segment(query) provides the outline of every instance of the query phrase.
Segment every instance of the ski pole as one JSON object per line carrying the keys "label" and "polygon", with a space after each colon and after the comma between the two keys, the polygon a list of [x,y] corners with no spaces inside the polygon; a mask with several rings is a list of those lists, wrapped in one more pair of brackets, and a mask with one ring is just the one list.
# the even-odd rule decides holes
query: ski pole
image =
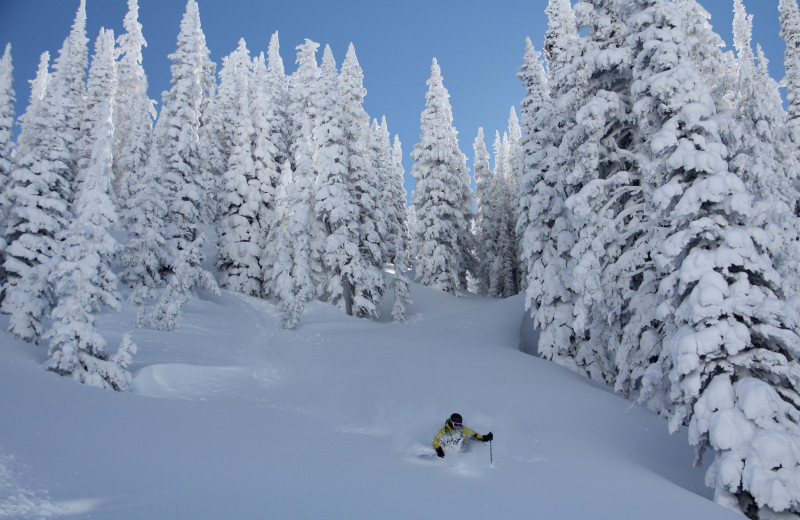
{"label": "ski pole", "polygon": [[492,446],[492,442],[490,439],[489,443],[490,449],[490,465],[493,466],[493,453]]}

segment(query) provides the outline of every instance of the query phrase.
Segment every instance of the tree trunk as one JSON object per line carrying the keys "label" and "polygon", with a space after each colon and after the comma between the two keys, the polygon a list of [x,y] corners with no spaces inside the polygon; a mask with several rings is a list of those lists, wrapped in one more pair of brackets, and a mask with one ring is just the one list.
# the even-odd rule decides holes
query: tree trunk
{"label": "tree trunk", "polygon": [[345,307],[346,314],[349,316],[353,316],[353,285],[347,276],[343,276],[342,278],[343,296]]}

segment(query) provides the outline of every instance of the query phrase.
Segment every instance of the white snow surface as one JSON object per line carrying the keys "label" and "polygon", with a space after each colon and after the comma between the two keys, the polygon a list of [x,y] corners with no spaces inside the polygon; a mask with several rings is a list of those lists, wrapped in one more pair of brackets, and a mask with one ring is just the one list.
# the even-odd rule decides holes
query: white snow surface
{"label": "white snow surface", "polygon": [[[34,346],[0,335],[0,518],[173,519],[340,518],[423,519],[454,515],[458,518],[623,519],[733,519],[742,517],[713,503],[704,482],[705,468],[692,468],[693,452],[684,429],[670,437],[665,420],[556,365],[519,351],[524,296],[494,301],[465,293],[460,299],[413,283],[408,325],[391,325],[391,293],[384,299],[381,322],[350,318],[331,306],[317,302],[310,304],[295,331],[281,330],[279,312],[273,304],[224,291],[218,296],[205,293],[186,304],[178,332],[135,330],[134,391],[125,394],[89,387],[43,370],[47,346]],[[445,459],[420,456],[451,412],[462,413],[466,425],[481,433],[494,432],[491,465],[489,445],[477,443],[467,454],[450,453]],[[99,329],[114,346],[135,320],[135,308],[125,305],[120,313],[107,312],[97,317]]]}

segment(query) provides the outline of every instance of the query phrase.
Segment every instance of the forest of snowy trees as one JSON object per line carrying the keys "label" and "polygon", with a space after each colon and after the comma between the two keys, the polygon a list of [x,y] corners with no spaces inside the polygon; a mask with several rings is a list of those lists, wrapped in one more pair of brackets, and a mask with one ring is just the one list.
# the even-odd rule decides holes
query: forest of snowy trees
{"label": "forest of snowy trees", "polygon": [[710,447],[716,456],[706,479],[718,502],[755,518],[795,518],[800,510],[800,390],[798,299],[798,145],[800,20],[796,0],[780,0],[782,35],[787,44],[786,56],[788,112],[784,110],[777,83],[766,73],[766,58],[751,48],[751,22],[740,0],[733,0],[735,53],[724,52],[721,38],[710,30],[707,12],[694,0],[617,0],[577,2],[550,0],[543,60],[529,41],[520,76],[528,92],[522,104],[524,174],[517,180],[519,245],[527,282],[527,301],[540,332],[540,355],[611,386],[668,417],[672,431],[685,424],[700,456]]}
{"label": "forest of snowy trees", "polygon": [[[796,0],[779,0],[786,75],[780,84],[768,75],[766,57],[752,45],[752,21],[741,0],[734,0],[734,53],[708,25],[709,14],[694,0],[548,0],[549,25],[541,53],[528,39],[518,76],[527,92],[518,112],[511,108],[507,131],[495,133],[491,157],[482,128],[475,139],[472,178],[459,143],[440,65],[433,59],[418,141],[410,152],[416,184],[407,206],[400,139],[391,139],[386,119],[371,118],[364,109],[364,75],[352,44],[339,67],[330,48],[308,40],[297,46],[296,71],[286,75],[275,33],[266,52],[253,57],[244,39],[218,68],[209,57],[196,0],[188,0],[171,63],[171,87],[158,105],[148,97],[137,0],[129,0],[123,35],[101,30],[89,60],[85,0],[81,1],[70,32],[54,59],[43,53],[25,113],[16,117],[10,46],[0,60],[0,296],[12,336],[49,346],[47,369],[93,385],[124,391],[131,383],[127,367],[137,348],[128,334],[113,353],[94,327],[96,312],[121,307],[121,283],[140,310],[136,326],[169,330],[178,328],[183,304],[199,290],[227,289],[276,303],[286,328],[295,328],[308,301],[320,299],[362,319],[376,317],[384,295],[393,294],[393,321],[405,322],[409,278],[454,295],[468,289],[498,299],[523,292],[539,335],[539,355],[600,382],[668,417],[671,431],[686,425],[699,458],[710,448],[715,458],[706,478],[720,504],[761,520],[800,516],[800,117],[800,14]],[[212,259],[219,276],[204,269]]]}
{"label": "forest of snowy trees", "polygon": [[[119,308],[119,283],[130,287],[130,302],[140,306],[137,326],[167,330],[177,328],[183,303],[200,289],[218,293],[220,287],[276,302],[283,313],[285,327],[294,328],[307,302],[317,298],[339,306],[352,316],[374,317],[390,282],[395,298],[393,319],[404,323],[409,258],[406,201],[399,139],[392,144],[386,120],[371,120],[363,107],[363,74],[352,44],[340,71],[328,46],[318,64],[318,44],[308,40],[297,48],[297,71],[286,76],[275,33],[266,52],[252,57],[243,39],[218,70],[209,58],[196,1],[189,0],[180,28],[176,50],[171,56],[172,88],[164,93],[159,113],[149,95],[142,59],[143,37],[136,0],[130,0],[122,36],[101,30],[89,60],[85,0],[81,2],[70,33],[51,67],[49,53],[43,54],[27,110],[19,118],[20,130],[15,142],[11,56],[8,46],[2,62],[3,312],[10,316],[9,334],[30,342],[50,341],[48,369],[91,383],[123,390],[130,380],[124,368],[136,346],[128,339],[113,356],[93,326],[93,314],[102,308]],[[209,228],[214,230],[219,280],[204,268]],[[386,263],[396,266],[389,281],[383,276]]]}

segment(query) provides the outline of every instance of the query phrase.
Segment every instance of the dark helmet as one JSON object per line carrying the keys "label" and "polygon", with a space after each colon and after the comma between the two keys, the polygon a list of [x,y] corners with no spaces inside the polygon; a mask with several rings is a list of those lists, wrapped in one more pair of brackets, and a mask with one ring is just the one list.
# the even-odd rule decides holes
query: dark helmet
{"label": "dark helmet", "polygon": [[451,429],[457,429],[461,428],[462,424],[462,417],[459,413],[454,413],[446,420],[446,426]]}

